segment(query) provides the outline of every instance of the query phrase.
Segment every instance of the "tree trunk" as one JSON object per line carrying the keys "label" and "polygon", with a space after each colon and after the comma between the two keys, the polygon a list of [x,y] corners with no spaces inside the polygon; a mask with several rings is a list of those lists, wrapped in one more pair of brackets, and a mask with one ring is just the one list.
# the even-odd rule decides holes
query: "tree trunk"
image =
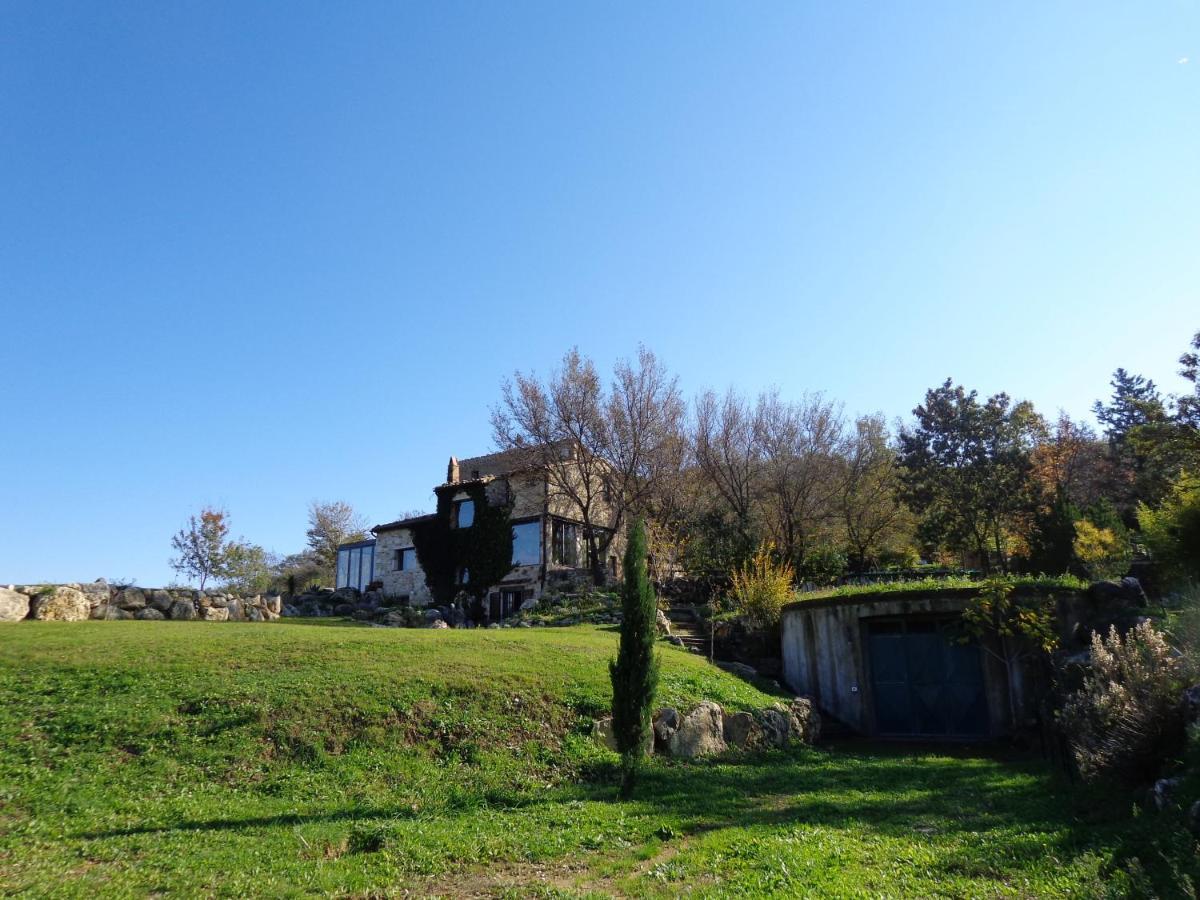
{"label": "tree trunk", "polygon": [[595,536],[594,530],[589,527],[586,531],[586,537],[590,567],[594,584],[599,587],[604,586],[606,580],[604,568]]}

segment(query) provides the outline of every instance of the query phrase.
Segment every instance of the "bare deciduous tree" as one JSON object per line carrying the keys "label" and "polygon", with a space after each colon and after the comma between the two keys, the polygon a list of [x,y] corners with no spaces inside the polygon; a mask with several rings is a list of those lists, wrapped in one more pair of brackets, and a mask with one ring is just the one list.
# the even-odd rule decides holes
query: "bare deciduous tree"
{"label": "bare deciduous tree", "polygon": [[760,451],[754,411],[747,402],[730,388],[721,400],[711,390],[698,397],[695,403],[695,417],[692,432],[692,448],[695,462],[708,482],[727,506],[742,533],[747,534],[759,489]]}
{"label": "bare deciduous tree", "polygon": [[606,391],[593,362],[573,349],[564,356],[561,366],[544,383],[533,374],[518,373],[503,385],[502,403],[492,414],[493,436],[503,450],[526,450],[532,463],[546,469],[552,498],[565,503],[582,522],[590,567],[596,583],[604,583],[604,558],[613,534],[619,531],[631,512],[651,505],[664,482],[681,469],[685,446],[682,436],[684,408],[677,385],[651,351],[641,347],[636,363],[618,362],[610,388]]}
{"label": "bare deciduous tree", "polygon": [[312,501],[309,508],[309,527],[306,533],[307,543],[315,560],[328,578],[332,579],[335,572],[338,545],[359,540],[365,540],[368,536],[366,519],[357,513],[348,503],[337,501],[324,503]]}
{"label": "bare deciduous tree", "polygon": [[816,530],[832,518],[834,511],[833,501],[837,493],[836,457],[841,448],[843,422],[840,407],[818,395],[806,395],[794,403],[781,400],[776,390],[760,396],[755,412],[755,428],[762,459],[762,488],[767,525],[781,556],[799,566]]}
{"label": "bare deciduous tree", "polygon": [[909,513],[899,497],[900,483],[895,450],[890,443],[886,423],[881,415],[859,417],[856,421],[854,432],[845,442],[844,455],[845,467],[840,488],[839,505],[845,540],[850,552],[851,564],[859,571],[881,551],[895,533],[908,525]]}

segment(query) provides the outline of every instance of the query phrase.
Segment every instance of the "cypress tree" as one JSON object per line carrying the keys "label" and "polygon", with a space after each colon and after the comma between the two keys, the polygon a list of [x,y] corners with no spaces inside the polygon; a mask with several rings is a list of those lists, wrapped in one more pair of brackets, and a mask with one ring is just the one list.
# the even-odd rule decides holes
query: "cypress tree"
{"label": "cypress tree", "polygon": [[624,558],[624,583],[622,591],[623,615],[618,656],[609,666],[613,690],[612,712],[614,736],[621,756],[622,775],[620,797],[627,798],[631,795],[650,731],[652,710],[658,679],[658,663],[655,653],[657,606],[647,571],[646,535],[643,521],[637,520],[631,529]]}

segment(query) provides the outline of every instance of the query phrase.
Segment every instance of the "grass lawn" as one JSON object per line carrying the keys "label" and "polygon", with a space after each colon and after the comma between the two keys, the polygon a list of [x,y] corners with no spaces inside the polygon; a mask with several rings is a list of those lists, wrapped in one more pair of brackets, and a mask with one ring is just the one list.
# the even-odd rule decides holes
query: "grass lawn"
{"label": "grass lawn", "polygon": [[[1161,895],[1184,894],[1195,850],[1174,819],[1135,815],[1121,795],[1085,796],[1030,759],[1005,759],[975,751],[862,745],[726,756],[716,761],[650,763],[633,802],[615,803],[615,756],[596,748],[586,734],[608,702],[607,660],[615,654],[616,634],[597,627],[462,631],[316,627],[300,624],[121,622],[24,623],[0,627],[0,893],[64,896],[220,895],[225,896],[599,895],[956,896],[1122,896],[1152,889]],[[685,707],[703,698],[744,710],[769,705],[774,698],[693,656],[664,645],[660,702]]]}

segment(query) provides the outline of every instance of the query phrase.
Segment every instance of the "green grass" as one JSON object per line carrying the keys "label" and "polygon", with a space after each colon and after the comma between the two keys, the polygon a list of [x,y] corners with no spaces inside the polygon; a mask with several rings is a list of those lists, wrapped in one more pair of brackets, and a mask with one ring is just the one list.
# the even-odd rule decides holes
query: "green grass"
{"label": "green grass", "polygon": [[[925,595],[943,592],[976,592],[982,585],[982,581],[965,576],[875,583],[862,585],[847,585],[799,594],[792,605],[835,599],[850,602],[879,595],[904,594],[916,594]],[[1016,576],[1005,579],[1019,591],[1047,592],[1056,591],[1085,591],[1088,587],[1087,581],[1065,574],[1064,576]]]}
{"label": "green grass", "polygon": [[[1132,818],[1127,799],[1080,795],[1034,760],[981,755],[978,751],[864,746],[727,756],[706,762],[652,761],[632,802],[615,803],[615,756],[597,748],[586,734],[608,701],[607,661],[615,654],[616,633],[597,627],[460,631],[314,627],[304,624],[125,622],[21,623],[0,628],[0,892],[43,896],[215,895],[219,896],[596,895],[959,896],[1120,896],[1148,883],[1165,896],[1184,888],[1170,861],[1195,850],[1180,844],[1175,820]],[[661,702],[685,707],[703,698],[748,710],[776,699],[687,653],[663,646]]]}

